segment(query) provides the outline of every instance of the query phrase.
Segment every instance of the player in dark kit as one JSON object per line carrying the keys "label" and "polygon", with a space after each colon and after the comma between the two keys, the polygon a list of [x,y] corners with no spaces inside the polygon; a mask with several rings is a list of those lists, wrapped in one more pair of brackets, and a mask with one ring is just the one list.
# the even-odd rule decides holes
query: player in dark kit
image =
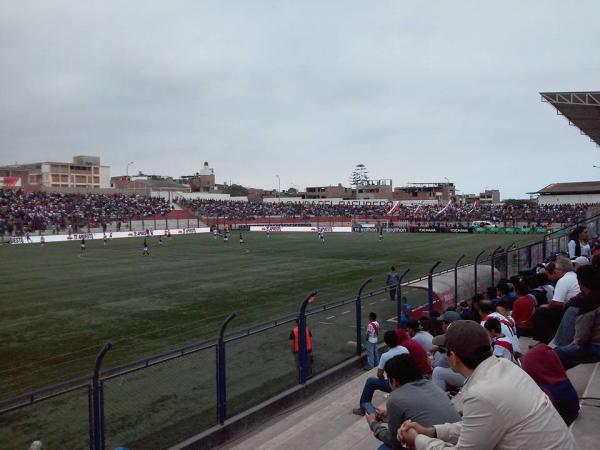
{"label": "player in dark kit", "polygon": [[149,252],[148,245],[146,238],[145,237],[143,244],[143,256],[149,256]]}
{"label": "player in dark kit", "polygon": [[223,242],[228,242],[228,233],[229,232],[225,231],[224,232]]}
{"label": "player in dark kit", "polygon": [[240,233],[239,240],[240,245],[244,244],[244,241],[242,233]]}
{"label": "player in dark kit", "polygon": [[81,251],[85,251],[86,247],[85,238],[83,238],[81,239],[81,243],[80,245]]}
{"label": "player in dark kit", "polygon": [[383,241],[383,228],[380,228],[379,231],[379,241]]}
{"label": "player in dark kit", "polygon": [[163,247],[161,246],[163,246],[163,242],[162,235],[160,235],[159,238],[159,246]]}

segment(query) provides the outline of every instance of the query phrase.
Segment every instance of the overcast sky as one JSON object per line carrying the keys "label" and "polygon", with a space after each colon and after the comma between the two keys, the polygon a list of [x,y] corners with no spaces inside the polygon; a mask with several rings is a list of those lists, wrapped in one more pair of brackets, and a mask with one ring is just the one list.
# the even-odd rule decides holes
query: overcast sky
{"label": "overcast sky", "polygon": [[521,197],[552,182],[600,180],[600,150],[539,98],[539,91],[600,90],[600,1],[533,1],[282,1],[106,1],[99,2],[2,0],[0,6],[0,163],[70,160],[75,154],[98,155],[116,176],[124,173],[127,162],[134,161],[130,171],[179,176],[197,172],[206,159],[215,170],[217,182],[230,181],[254,187],[277,188],[276,174],[280,174],[282,187],[345,183],[356,163],[365,163],[372,178],[392,178],[395,186],[411,182],[453,181],[465,194],[498,187],[504,197]]}

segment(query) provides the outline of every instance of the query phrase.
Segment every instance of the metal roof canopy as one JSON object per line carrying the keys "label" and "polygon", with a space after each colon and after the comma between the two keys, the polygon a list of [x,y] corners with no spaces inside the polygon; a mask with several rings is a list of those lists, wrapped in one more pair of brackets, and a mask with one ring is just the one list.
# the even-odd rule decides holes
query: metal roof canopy
{"label": "metal roof canopy", "polygon": [[565,116],[568,120],[570,125],[578,127],[581,133],[586,135],[600,147],[600,92],[596,91],[594,92],[552,92],[540,93],[543,102],[551,103],[557,110],[557,114]]}

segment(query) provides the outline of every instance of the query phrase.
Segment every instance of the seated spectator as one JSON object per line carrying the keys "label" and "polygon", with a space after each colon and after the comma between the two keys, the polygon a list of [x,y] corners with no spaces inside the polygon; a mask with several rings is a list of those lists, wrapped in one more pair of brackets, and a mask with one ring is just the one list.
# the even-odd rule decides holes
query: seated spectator
{"label": "seated spectator", "polygon": [[588,230],[586,226],[577,226],[569,236],[568,248],[569,258],[574,259],[581,256],[587,257],[591,257],[591,250],[590,245],[588,239]]}
{"label": "seated spectator", "polygon": [[512,340],[504,335],[502,332],[501,324],[499,320],[494,318],[490,318],[485,322],[484,327],[488,332],[492,341],[493,349],[493,355],[500,358],[504,358],[512,362],[514,361],[514,354]]}
{"label": "seated spectator", "polygon": [[[514,353],[521,353],[519,340],[516,334],[516,327],[513,319],[503,315],[495,310],[498,308],[487,301],[483,301],[480,305],[483,317],[479,325],[484,326],[486,321],[492,318],[494,318],[500,321],[502,329],[502,333],[511,340],[513,347]],[[503,298],[501,309],[503,311],[508,311],[509,305],[509,301]]]}
{"label": "seated spectator", "polygon": [[[536,307],[541,305],[547,303],[548,297],[548,292],[543,285],[547,283],[547,277],[544,272],[536,275],[529,276],[524,278],[523,283],[527,288],[528,294],[533,298]],[[521,295],[517,292],[517,299]],[[517,285],[515,285],[515,290],[516,292]],[[552,291],[551,296],[553,293],[553,286]]]}
{"label": "seated spectator", "polygon": [[538,344],[529,351],[522,359],[522,369],[529,374],[538,385],[547,395],[568,427],[577,417],[580,410],[578,394],[568,378],[560,360],[554,350],[545,344]]}
{"label": "seated spectator", "polygon": [[440,313],[436,311],[432,311],[429,318],[425,316],[420,319],[419,320],[423,328],[427,331],[433,336],[436,336],[443,333],[441,323],[438,319],[440,318]]}
{"label": "seated spectator", "polygon": [[588,363],[600,361],[600,271],[592,266],[587,266],[580,269],[577,273],[577,278],[583,294],[584,295],[576,319],[574,340],[571,344],[554,348],[566,370],[582,363]]}
{"label": "seated spectator", "polygon": [[429,352],[431,349],[433,337],[430,333],[422,329],[420,322],[415,320],[409,320],[407,323],[407,331],[409,335],[412,339],[420,344],[426,352]]}
{"label": "seated spectator", "polygon": [[[366,414],[366,419],[375,437],[384,443],[378,450],[397,449],[404,448],[397,439],[398,429],[405,420],[410,419],[428,426],[440,423],[460,421],[460,416],[446,395],[429,381],[424,379],[415,360],[409,355],[404,354],[392,358],[385,364],[385,372],[389,381],[392,391],[387,400],[386,409],[377,409],[378,415]],[[382,423],[388,423],[387,427]]]}
{"label": "seated spectator", "polygon": [[386,363],[395,356],[403,354],[408,354],[408,350],[404,347],[398,345],[398,341],[396,333],[392,330],[389,330],[384,333],[384,341],[388,347],[388,350],[380,356],[380,359],[377,372],[377,376],[368,378],[362,392],[359,403],[359,408],[353,409],[352,413],[363,416],[365,412],[362,406],[365,403],[371,403],[373,395],[376,390],[380,390],[387,393],[391,392],[391,388],[388,380],[384,378],[384,368]]}
{"label": "seated spectator", "polygon": [[495,301],[498,295],[497,294],[498,291],[497,290],[494,286],[491,286],[487,288],[486,291],[485,299],[490,301],[493,302]]}
{"label": "seated spectator", "polygon": [[395,331],[398,339],[398,345],[402,346],[406,348],[417,363],[422,374],[429,376],[432,370],[429,361],[427,354],[421,345],[417,342],[410,338],[404,329],[397,327]]}
{"label": "seated spectator", "polygon": [[531,337],[533,333],[534,319],[535,309],[536,305],[533,296],[529,294],[528,286],[524,283],[520,283],[515,286],[515,291],[517,294],[517,298],[513,304],[512,317],[516,324],[517,336],[527,336]]}
{"label": "seated spectator", "polygon": [[[445,391],[454,390],[458,389],[464,384],[465,380],[463,376],[453,371],[450,367],[447,357],[445,345],[445,334],[437,335],[433,340],[433,345],[431,350],[433,359],[432,364],[432,382],[441,389]],[[455,321],[461,319],[447,311],[443,316],[442,327],[444,333],[450,324]]]}
{"label": "seated spectator", "polygon": [[509,286],[508,283],[499,283],[497,287],[497,299],[492,303],[497,304],[500,300],[505,300],[508,301],[512,306],[513,298],[510,296],[511,290]]}
{"label": "seated spectator", "polygon": [[576,275],[573,271],[573,266],[570,260],[564,257],[557,257],[553,271],[558,279],[552,300],[548,304],[537,307],[535,313],[533,338],[543,343],[548,344],[554,336],[562,318],[564,311],[564,304],[569,300],[579,294],[580,290]]}
{"label": "seated spectator", "polygon": [[457,321],[448,327],[445,338],[450,365],[457,372],[462,374],[467,380],[461,391],[462,422],[439,424],[427,427],[415,421],[407,420],[400,426],[399,439],[405,446],[419,450],[456,449],[490,450],[495,449],[519,449],[576,450],[576,444],[570,431],[547,397],[521,368],[503,359],[492,357],[489,335],[484,328],[471,321]]}

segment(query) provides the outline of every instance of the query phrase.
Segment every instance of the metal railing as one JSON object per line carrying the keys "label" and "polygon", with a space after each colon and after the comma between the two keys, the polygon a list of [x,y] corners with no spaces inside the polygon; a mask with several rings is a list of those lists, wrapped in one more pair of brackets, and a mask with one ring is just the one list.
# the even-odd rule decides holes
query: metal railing
{"label": "metal railing", "polygon": [[[466,257],[462,254],[451,268],[435,272],[439,262],[432,265],[427,275],[403,282],[410,269],[404,268],[397,284],[366,290],[372,279],[360,283],[356,295],[321,304],[311,303],[318,292],[311,292],[301,303],[297,313],[290,314],[227,333],[228,326],[236,317],[235,311],[225,319],[217,337],[111,368],[101,369],[103,357],[111,350],[111,343],[105,344],[98,356],[91,374],[0,401],[0,448],[24,448],[35,438],[42,438],[48,447],[102,450],[125,444],[135,448],[152,441],[152,448],[164,448],[214,426],[223,425],[227,419],[297,384],[303,385],[313,375],[363,353],[363,324],[367,323],[368,309],[377,310],[379,316],[397,319],[382,321],[382,329],[398,327],[410,311],[404,300],[406,292],[412,299],[419,298],[412,306],[431,312],[445,305],[435,303],[434,278],[453,274],[453,304],[481,291],[482,263],[489,263],[493,282],[500,276],[507,278],[533,268],[553,253],[566,248],[568,233],[574,226],[544,236],[540,241],[517,248],[515,244],[496,249],[483,261],[481,251],[471,263],[460,264]],[[474,290],[468,294],[459,286],[458,272],[473,270]],[[290,333],[296,321],[298,326],[299,350],[297,355],[290,356]],[[581,222],[588,226],[591,236],[600,232],[600,215]],[[311,330],[313,347],[319,349],[314,355],[308,351],[305,329]],[[426,280],[428,289],[417,290],[414,286]]]}

